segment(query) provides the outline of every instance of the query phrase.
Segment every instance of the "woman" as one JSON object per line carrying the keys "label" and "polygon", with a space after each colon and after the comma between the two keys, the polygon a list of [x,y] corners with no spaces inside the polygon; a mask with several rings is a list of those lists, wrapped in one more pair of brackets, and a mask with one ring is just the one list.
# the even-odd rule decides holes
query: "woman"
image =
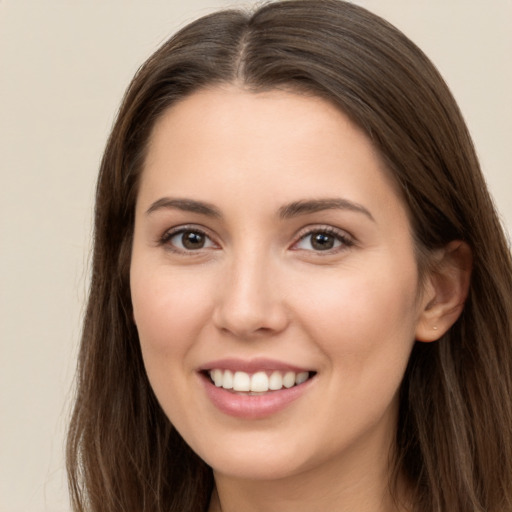
{"label": "woman", "polygon": [[506,242],[480,172],[471,140],[459,111],[444,82],[421,51],[389,24],[361,8],[337,0],[299,0],[267,4],[251,14],[229,11],[207,16],[185,27],[147,61],[129,87],[102,160],[97,193],[93,274],[81,348],[77,399],[68,442],[68,465],[75,510],[200,511],[256,510],[493,511],[512,511],[512,446],[511,371],[512,265]]}

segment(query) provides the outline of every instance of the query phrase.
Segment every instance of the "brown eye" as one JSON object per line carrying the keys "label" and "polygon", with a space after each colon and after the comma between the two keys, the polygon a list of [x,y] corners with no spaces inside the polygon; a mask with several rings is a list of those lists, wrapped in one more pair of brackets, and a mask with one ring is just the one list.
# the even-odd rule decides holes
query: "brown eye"
{"label": "brown eye", "polygon": [[332,249],[335,245],[336,239],[333,235],[326,233],[320,232],[310,234],[311,240],[310,242],[313,249],[322,251],[323,250],[327,250]]}
{"label": "brown eye", "polygon": [[353,242],[351,238],[342,231],[334,228],[328,228],[324,229],[320,229],[312,230],[303,235],[293,247],[295,249],[316,252],[323,252],[341,250],[352,246]]}
{"label": "brown eye", "polygon": [[208,235],[197,229],[181,229],[176,231],[169,233],[162,238],[162,243],[178,251],[186,252],[210,248],[215,247],[215,245]]}
{"label": "brown eye", "polygon": [[191,231],[186,231],[181,234],[181,242],[184,248],[189,250],[200,249],[204,247],[205,243],[205,237],[202,233]]}

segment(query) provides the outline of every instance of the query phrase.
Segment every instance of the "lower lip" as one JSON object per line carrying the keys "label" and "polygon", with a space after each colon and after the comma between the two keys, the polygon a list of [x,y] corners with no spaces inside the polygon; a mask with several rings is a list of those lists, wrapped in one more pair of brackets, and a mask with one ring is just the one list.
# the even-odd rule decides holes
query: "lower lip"
{"label": "lower lip", "polygon": [[299,385],[258,395],[239,394],[214,385],[207,376],[201,375],[205,390],[207,395],[214,405],[223,413],[234,417],[246,419],[258,419],[267,417],[275,414],[285,409],[289,405],[303,395],[311,386],[314,377]]}

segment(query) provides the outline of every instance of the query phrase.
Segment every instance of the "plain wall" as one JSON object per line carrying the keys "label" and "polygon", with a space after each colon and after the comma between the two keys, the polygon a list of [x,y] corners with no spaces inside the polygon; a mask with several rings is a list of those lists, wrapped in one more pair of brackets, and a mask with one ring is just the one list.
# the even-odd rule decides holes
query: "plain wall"
{"label": "plain wall", "polygon": [[[99,160],[123,92],[136,68],[174,31],[196,17],[218,8],[248,3],[211,0],[0,0],[0,255],[0,512],[59,512],[69,510],[63,459],[64,434],[69,412],[73,374],[87,286],[94,187]],[[393,22],[418,44],[436,63],[454,92],[469,125],[489,184],[509,231],[512,226],[511,190],[512,92],[512,0],[360,0],[363,5]]]}

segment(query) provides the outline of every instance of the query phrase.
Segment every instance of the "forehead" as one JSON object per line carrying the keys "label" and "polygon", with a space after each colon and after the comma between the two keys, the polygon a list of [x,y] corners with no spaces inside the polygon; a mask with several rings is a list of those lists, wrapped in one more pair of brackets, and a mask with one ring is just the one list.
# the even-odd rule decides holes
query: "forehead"
{"label": "forehead", "polygon": [[190,95],[167,110],[155,125],[150,139],[141,182],[141,195],[163,193],[169,188],[172,195],[194,192],[210,202],[212,193],[220,200],[231,192],[280,196],[283,200],[294,201],[296,195],[325,196],[327,192],[352,195],[354,200],[361,200],[369,190],[373,193],[373,199],[401,201],[394,182],[370,140],[342,111],[326,100],[314,96],[279,90],[254,93],[232,86],[225,86],[200,91]]}
{"label": "forehead", "polygon": [[[342,130],[345,140],[357,138],[365,145],[365,150],[378,158],[373,146],[360,129],[338,108],[330,102],[314,95],[287,90],[276,89],[259,92],[254,92],[232,85],[224,85],[200,90],[186,97],[168,108],[156,123],[150,138],[150,150],[171,132],[181,145],[192,132],[197,136],[210,132],[206,138],[212,140],[213,130],[221,136],[229,134],[233,142],[240,143],[243,139],[253,147],[261,143],[267,146],[275,140],[275,145],[285,148],[294,143],[302,137],[308,137],[313,145],[316,141],[311,135],[328,136]],[[167,137],[166,144],[172,141]]]}

